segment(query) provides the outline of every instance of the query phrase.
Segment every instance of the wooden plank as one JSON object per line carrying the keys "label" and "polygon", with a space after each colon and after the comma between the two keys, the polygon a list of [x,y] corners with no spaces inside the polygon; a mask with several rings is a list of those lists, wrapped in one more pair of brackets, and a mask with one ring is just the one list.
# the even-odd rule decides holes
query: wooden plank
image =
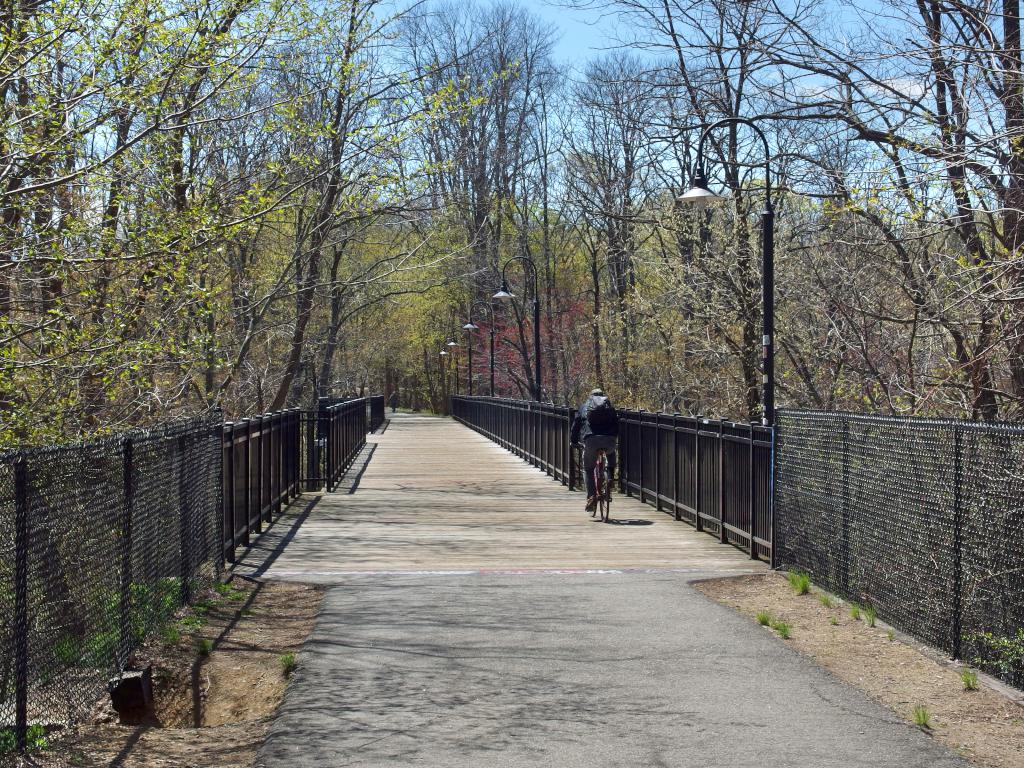
{"label": "wooden plank", "polygon": [[613,496],[611,525],[593,521],[583,509],[583,493],[573,492],[484,437],[448,418],[397,414],[383,434],[369,437],[377,445],[355,492],[325,494],[295,531],[295,511],[283,516],[245,559],[241,569],[252,569],[268,577],[325,580],[352,572],[482,570],[635,569],[676,569],[757,573],[766,569],[741,552],[633,498]]}

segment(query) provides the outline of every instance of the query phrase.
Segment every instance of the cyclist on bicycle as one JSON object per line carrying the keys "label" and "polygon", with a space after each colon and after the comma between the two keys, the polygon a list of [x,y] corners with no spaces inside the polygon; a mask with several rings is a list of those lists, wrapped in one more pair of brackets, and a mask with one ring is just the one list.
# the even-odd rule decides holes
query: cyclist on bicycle
{"label": "cyclist on bicycle", "polygon": [[587,495],[586,511],[591,512],[596,508],[597,501],[593,471],[597,463],[599,451],[604,451],[607,457],[609,478],[615,474],[618,425],[617,414],[609,398],[600,388],[595,388],[580,407],[573,420],[570,438],[572,445],[583,445],[583,464]]}

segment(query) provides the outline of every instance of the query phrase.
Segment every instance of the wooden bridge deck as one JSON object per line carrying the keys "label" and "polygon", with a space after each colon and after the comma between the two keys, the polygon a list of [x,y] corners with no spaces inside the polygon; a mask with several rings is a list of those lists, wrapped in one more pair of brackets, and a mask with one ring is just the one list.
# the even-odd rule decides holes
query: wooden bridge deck
{"label": "wooden bridge deck", "polygon": [[326,582],[362,572],[648,569],[674,569],[705,572],[757,572],[766,566],[635,499],[615,495],[612,506],[613,525],[592,521],[583,510],[583,494],[566,488],[482,436],[449,418],[396,414],[383,433],[369,436],[363,475],[307,505],[299,504],[261,537],[237,569],[271,578]]}

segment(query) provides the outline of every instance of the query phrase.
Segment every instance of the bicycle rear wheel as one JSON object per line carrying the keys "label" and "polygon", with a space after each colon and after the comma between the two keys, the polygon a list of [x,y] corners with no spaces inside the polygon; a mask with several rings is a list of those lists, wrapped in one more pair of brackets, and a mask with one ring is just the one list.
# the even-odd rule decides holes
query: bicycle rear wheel
{"label": "bicycle rear wheel", "polygon": [[606,458],[601,461],[601,492],[599,504],[601,508],[602,519],[605,523],[610,521],[611,487],[611,480],[608,469],[607,460]]}

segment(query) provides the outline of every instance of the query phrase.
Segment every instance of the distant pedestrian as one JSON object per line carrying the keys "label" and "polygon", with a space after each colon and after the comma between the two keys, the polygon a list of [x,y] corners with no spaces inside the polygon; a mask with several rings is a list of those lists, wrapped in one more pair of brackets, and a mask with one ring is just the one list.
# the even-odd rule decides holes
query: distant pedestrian
{"label": "distant pedestrian", "polygon": [[391,408],[391,412],[395,413],[398,403],[398,395],[397,391],[393,391],[389,398],[389,404]]}

